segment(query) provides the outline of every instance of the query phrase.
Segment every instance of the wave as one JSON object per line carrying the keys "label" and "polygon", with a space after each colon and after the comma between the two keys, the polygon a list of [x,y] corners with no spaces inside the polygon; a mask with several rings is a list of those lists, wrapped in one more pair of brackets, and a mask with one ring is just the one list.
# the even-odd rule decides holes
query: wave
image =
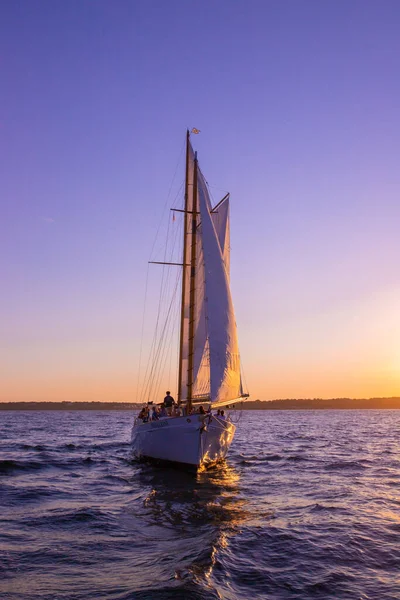
{"label": "wave", "polygon": [[311,507],[311,512],[328,512],[339,511],[343,511],[343,508],[338,506],[328,505],[326,505],[317,503]]}
{"label": "wave", "polygon": [[72,458],[67,456],[50,454],[40,460],[30,459],[10,459],[0,460],[0,476],[7,476],[23,472],[38,471],[48,469],[75,470],[83,467],[87,468],[91,468],[97,465],[108,462],[106,459],[101,459],[95,456],[89,455]]}
{"label": "wave", "polygon": [[42,444],[38,444],[34,445],[24,443],[19,446],[21,449],[26,450],[45,451],[49,450],[50,449],[49,447]]}
{"label": "wave", "polygon": [[291,455],[287,457],[286,456],[286,461],[291,462],[299,462],[308,461],[309,459],[303,456],[299,455]]}
{"label": "wave", "polygon": [[99,528],[104,532],[113,530],[115,526],[113,517],[109,512],[91,507],[81,507],[76,509],[71,509],[65,508],[48,510],[44,515],[36,516],[28,516],[23,519],[24,526],[32,528],[40,528],[51,529],[75,527],[81,527],[87,525],[91,527]]}
{"label": "wave", "polygon": [[256,455],[252,455],[248,456],[243,454],[238,455],[239,460],[244,461],[248,464],[255,463],[271,462],[283,460],[283,456],[278,454]]}
{"label": "wave", "polygon": [[4,459],[6,460],[0,460],[0,476],[6,476],[11,474],[17,471],[36,471],[45,467],[45,466],[42,462],[30,460],[26,461],[18,460]]}
{"label": "wave", "polygon": [[369,468],[360,461],[349,461],[344,460],[342,461],[335,461],[324,466],[325,470],[353,470],[364,469]]}

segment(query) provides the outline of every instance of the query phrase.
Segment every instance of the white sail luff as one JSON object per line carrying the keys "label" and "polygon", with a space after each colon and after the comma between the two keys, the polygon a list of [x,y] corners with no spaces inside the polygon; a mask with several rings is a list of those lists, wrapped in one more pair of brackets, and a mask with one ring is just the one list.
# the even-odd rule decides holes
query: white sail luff
{"label": "white sail luff", "polygon": [[204,260],[206,314],[208,329],[210,374],[210,392],[211,402],[229,401],[240,396],[241,391],[240,370],[240,364],[237,334],[233,305],[230,292],[228,274],[225,267],[224,257],[211,215],[207,186],[202,174],[199,170],[198,179],[199,200],[201,221],[203,254]]}
{"label": "white sail luff", "polygon": [[[194,383],[192,393],[193,398],[206,396],[210,394],[210,379],[209,356],[208,331],[205,302],[205,277],[201,218],[197,228],[196,244],[197,242],[196,255],[195,294],[195,301],[194,318],[195,322],[194,345],[193,378]],[[211,205],[208,201],[208,207],[211,211]]]}

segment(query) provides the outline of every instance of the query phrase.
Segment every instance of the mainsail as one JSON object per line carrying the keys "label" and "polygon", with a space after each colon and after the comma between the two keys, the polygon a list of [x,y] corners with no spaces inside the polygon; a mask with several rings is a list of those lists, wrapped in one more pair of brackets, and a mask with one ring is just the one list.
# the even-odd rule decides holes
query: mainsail
{"label": "mainsail", "polygon": [[[190,343],[189,339],[190,319],[192,313],[194,338],[192,346],[193,358],[193,366],[191,400],[206,400],[215,403],[229,402],[241,396],[242,391],[237,332],[229,284],[230,249],[229,242],[229,197],[225,198],[213,211],[205,179],[198,166],[191,146],[188,142],[187,189],[186,214],[197,214],[195,240],[195,283],[194,306],[190,306],[190,275],[193,265],[187,264],[193,240],[192,218],[186,219],[185,230],[184,270],[185,270],[183,295],[182,328],[180,398],[185,400],[188,381]],[[196,181],[196,190],[192,187]]]}

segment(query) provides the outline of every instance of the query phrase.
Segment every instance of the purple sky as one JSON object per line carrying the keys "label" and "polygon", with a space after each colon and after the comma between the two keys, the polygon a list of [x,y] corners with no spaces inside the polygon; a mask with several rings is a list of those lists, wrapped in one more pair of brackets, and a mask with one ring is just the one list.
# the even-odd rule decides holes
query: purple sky
{"label": "purple sky", "polygon": [[166,202],[176,167],[178,188],[183,178],[182,148],[186,126],[202,130],[193,141],[216,201],[229,189],[232,200],[232,285],[245,373],[254,398],[400,395],[399,169],[400,147],[400,2],[363,0],[239,1],[7,0],[0,5],[0,169],[1,237],[0,352],[1,400],[66,399],[135,400],[137,370],[147,264],[159,220]]}

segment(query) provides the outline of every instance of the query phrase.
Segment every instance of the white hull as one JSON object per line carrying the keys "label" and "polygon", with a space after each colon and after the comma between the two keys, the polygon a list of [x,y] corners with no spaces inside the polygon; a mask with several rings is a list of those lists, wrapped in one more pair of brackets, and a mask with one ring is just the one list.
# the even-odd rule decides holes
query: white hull
{"label": "white hull", "polygon": [[136,458],[148,458],[172,462],[194,467],[210,464],[225,458],[234,436],[236,427],[231,423],[213,416],[204,417],[198,414],[187,417],[174,417],[143,423],[139,420],[135,422],[132,431],[132,444],[133,452]]}

